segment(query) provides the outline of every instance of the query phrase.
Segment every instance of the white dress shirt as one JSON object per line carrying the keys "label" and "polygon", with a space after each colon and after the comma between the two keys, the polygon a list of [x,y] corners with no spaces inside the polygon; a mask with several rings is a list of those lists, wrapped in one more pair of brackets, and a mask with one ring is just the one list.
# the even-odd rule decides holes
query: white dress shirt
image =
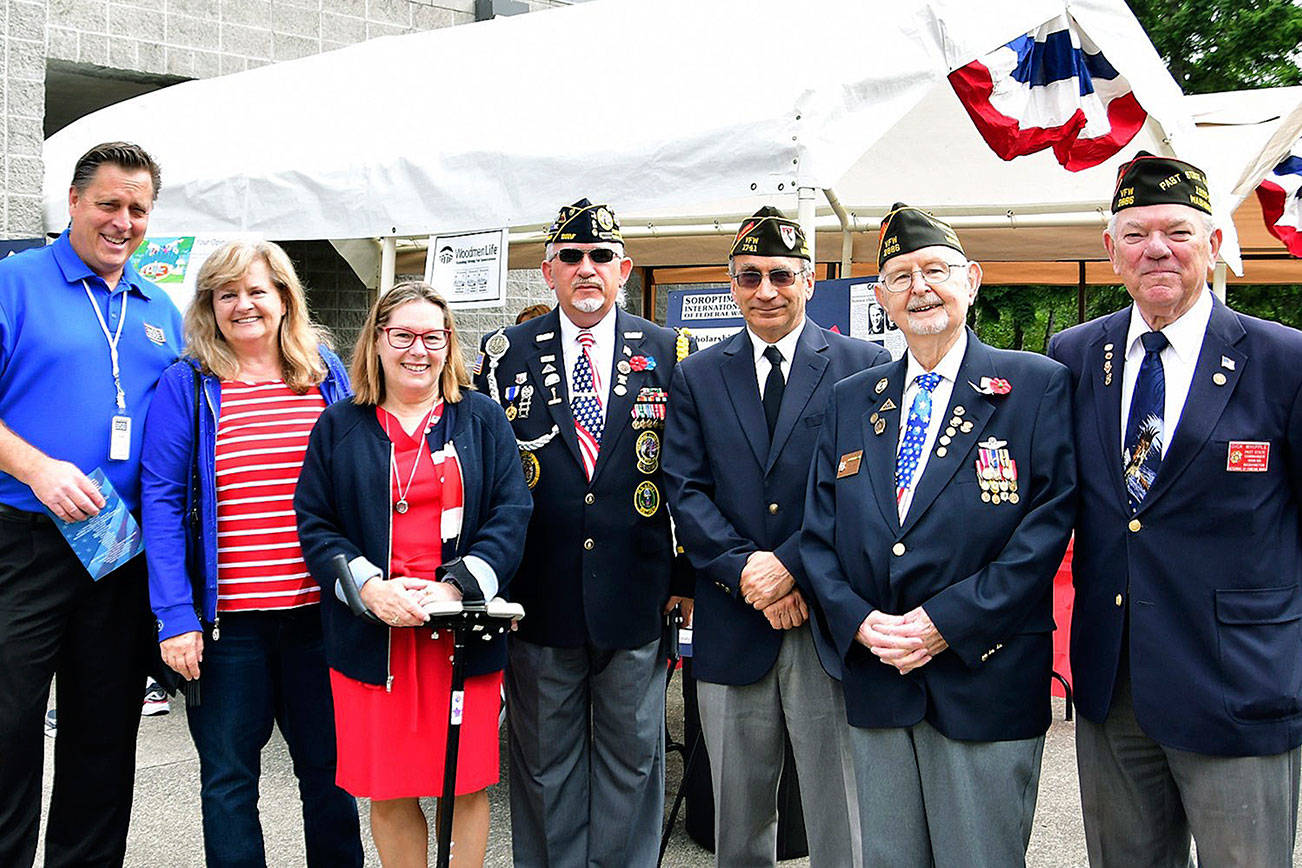
{"label": "white dress shirt", "polygon": [[[966,351],[967,335],[964,331],[933,370],[942,377],[932,393],[932,410],[916,469],[908,486],[898,502],[898,513],[902,525],[907,514],[918,482],[922,477],[943,421],[947,412],[958,372]],[[907,428],[907,421],[914,399],[922,387],[916,383],[916,377],[927,372],[909,349],[907,353],[907,363],[905,385],[900,408],[900,420],[897,444],[897,457]]]}
{"label": "white dress shirt", "polygon": [[[1161,451],[1164,457],[1175,434],[1189,390],[1213,306],[1210,290],[1204,290],[1192,307],[1176,320],[1160,330],[1170,343],[1160,353],[1164,373],[1165,393]],[[1121,400],[1121,415],[1117,454],[1120,459],[1123,450],[1130,408],[1139,371],[1145,354],[1141,339],[1142,335],[1152,330],[1133,303],[1125,348]]]}
{"label": "white dress shirt", "polygon": [[[599,400],[604,425],[606,414],[616,341],[615,328],[616,310],[613,305],[604,318],[589,329],[594,339],[594,345],[588,350],[593,370],[595,391]],[[582,350],[578,337],[581,328],[570,321],[562,309],[559,316],[561,337],[562,356],[569,396],[572,400],[576,392],[573,379],[574,365]]]}
{"label": "white dress shirt", "polygon": [[[784,383],[789,379],[791,365],[801,333],[806,324],[806,319],[802,316],[801,322],[786,335],[773,344],[782,353],[782,361],[779,367]],[[753,358],[761,401],[764,394],[768,376],[772,365],[764,356],[764,352],[769,345],[747,326],[753,352]]]}

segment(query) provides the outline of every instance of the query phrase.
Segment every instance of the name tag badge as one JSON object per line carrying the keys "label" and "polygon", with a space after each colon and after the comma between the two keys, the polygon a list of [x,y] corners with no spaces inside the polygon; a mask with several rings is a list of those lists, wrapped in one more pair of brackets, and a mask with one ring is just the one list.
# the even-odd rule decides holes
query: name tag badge
{"label": "name tag badge", "polygon": [[841,456],[837,469],[837,477],[838,479],[858,474],[862,458],[862,450],[858,450]]}
{"label": "name tag badge", "polygon": [[1228,447],[1226,471],[1243,472],[1266,472],[1268,467],[1270,443],[1261,441],[1230,441]]}
{"label": "name tag badge", "polygon": [[110,460],[123,461],[128,460],[130,456],[131,428],[131,418],[124,415],[116,415],[112,417],[109,456]]}

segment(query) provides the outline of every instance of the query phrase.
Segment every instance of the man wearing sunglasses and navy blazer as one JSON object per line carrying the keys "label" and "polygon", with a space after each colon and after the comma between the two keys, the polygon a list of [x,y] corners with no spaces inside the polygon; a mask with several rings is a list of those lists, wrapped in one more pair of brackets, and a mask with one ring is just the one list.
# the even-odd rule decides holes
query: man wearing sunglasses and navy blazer
{"label": "man wearing sunglasses and navy blazer", "polygon": [[981,266],[969,260],[952,228],[921,210],[897,203],[882,223],[876,296],[908,341],[906,357],[847,378],[833,387],[812,464],[800,553],[845,669],[842,677],[858,791],[865,865],[1015,866],[1023,864],[1035,807],[1044,737],[1050,721],[1052,580],[1066,547],[1074,512],[1075,465],[1068,370],[1041,355],[989,348],[964,323],[981,281]]}
{"label": "man wearing sunglasses and navy blazer", "polygon": [[805,304],[814,292],[810,251],[800,226],[767,205],[741,225],[728,256],[732,294],[747,323],[736,335],[685,360],[675,372],[666,433],[666,472],[678,539],[696,571],[693,662],[702,725],[714,789],[715,856],[718,865],[775,865],[777,854],[777,790],[784,757],[784,734],[789,732],[800,780],[809,852],[813,865],[859,865],[858,813],[843,700],[835,680],[841,665],[827,641],[797,549],[810,461],[828,394],[836,381],[890,358],[882,346],[825,330],[805,317]]}
{"label": "man wearing sunglasses and navy blazer", "polygon": [[661,436],[670,380],[678,355],[687,353],[687,338],[622,310],[616,302],[632,269],[613,210],[584,199],[563,208],[548,231],[542,273],[559,301],[553,311],[485,338],[477,367],[477,386],[501,403],[513,427],[534,505],[521,566],[512,583],[512,599],[523,604],[527,614],[508,644],[507,704],[510,732],[510,797],[514,861],[517,866],[655,866],[664,811],[664,613],[679,601],[669,593],[673,552],[661,467]]}

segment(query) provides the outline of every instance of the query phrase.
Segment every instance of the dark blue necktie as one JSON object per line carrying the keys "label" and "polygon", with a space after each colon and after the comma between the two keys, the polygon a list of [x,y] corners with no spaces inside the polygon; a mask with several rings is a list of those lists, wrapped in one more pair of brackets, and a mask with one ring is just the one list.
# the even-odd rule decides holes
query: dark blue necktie
{"label": "dark blue necktie", "polygon": [[1165,378],[1160,353],[1170,342],[1160,331],[1150,331],[1141,336],[1145,354],[1139,369],[1132,397],[1127,423],[1123,454],[1124,481],[1131,513],[1137,511],[1153,482],[1162,459],[1165,398]]}
{"label": "dark blue necktie", "polygon": [[774,345],[768,345],[763,352],[764,357],[770,364],[770,369],[765,382],[765,390],[762,401],[769,435],[772,437],[780,411],[781,403],[785,388],[785,382],[780,367],[783,357],[780,350]]}

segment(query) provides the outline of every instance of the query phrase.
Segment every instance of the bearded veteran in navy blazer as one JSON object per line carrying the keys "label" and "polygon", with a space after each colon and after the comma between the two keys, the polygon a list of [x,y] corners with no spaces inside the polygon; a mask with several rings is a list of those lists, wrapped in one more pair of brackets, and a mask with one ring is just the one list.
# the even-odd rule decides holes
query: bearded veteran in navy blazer
{"label": "bearded veteran in navy blazer", "polygon": [[1067,543],[1073,516],[1075,473],[1068,371],[1040,355],[990,348],[963,325],[980,284],[981,266],[968,261],[953,229],[923,212],[897,203],[882,224],[877,299],[907,338],[906,357],[847,378],[833,388],[813,461],[800,550],[806,572],[825,613],[845,669],[842,677],[859,797],[865,865],[1009,866],[1023,864],[1034,812],[1045,732],[1050,722],[1052,580]]}
{"label": "bearded veteran in navy blazer", "polygon": [[501,403],[514,429],[534,505],[521,566],[512,584],[512,599],[523,604],[527,614],[508,644],[507,709],[510,726],[510,795],[515,865],[653,866],[657,861],[664,793],[664,690],[661,642],[664,612],[679,601],[669,595],[673,549],[660,457],[669,384],[678,354],[687,354],[687,338],[620,309],[615,303],[632,269],[613,210],[584,199],[562,209],[549,230],[542,272],[559,299],[556,310],[485,338],[476,385]]}
{"label": "bearded veteran in navy blazer", "polygon": [[1297,816],[1302,715],[1302,534],[1298,502],[1302,491],[1302,332],[1235,312],[1213,296],[1205,282],[1220,245],[1203,172],[1188,163],[1142,153],[1120,172],[1104,246],[1134,302],[1126,309],[1065,331],[1050,341],[1050,354],[1068,365],[1073,376],[1081,498],[1073,560],[1075,590],[1071,661],[1078,710],[1077,749],[1088,852],[1094,866],[1189,865],[1191,833],[1202,865],[1291,865]]}
{"label": "bearded veteran in navy blazer", "polygon": [[714,783],[716,864],[774,865],[777,851],[777,789],[784,756],[784,730],[790,734],[800,780],[810,857],[814,865],[858,865],[860,856],[857,803],[843,702],[838,686],[820,664],[814,637],[817,630],[830,672],[840,674],[839,660],[824,637],[817,609],[797,550],[813,442],[833,383],[891,357],[882,346],[825,330],[805,317],[805,303],[814,292],[810,251],[799,225],[767,205],[742,224],[733,242],[729,264],[733,297],[745,317],[746,327],[727,340],[685,360],[675,372],[666,433],[665,467],[678,539],[696,571],[694,665],[702,724]]}

